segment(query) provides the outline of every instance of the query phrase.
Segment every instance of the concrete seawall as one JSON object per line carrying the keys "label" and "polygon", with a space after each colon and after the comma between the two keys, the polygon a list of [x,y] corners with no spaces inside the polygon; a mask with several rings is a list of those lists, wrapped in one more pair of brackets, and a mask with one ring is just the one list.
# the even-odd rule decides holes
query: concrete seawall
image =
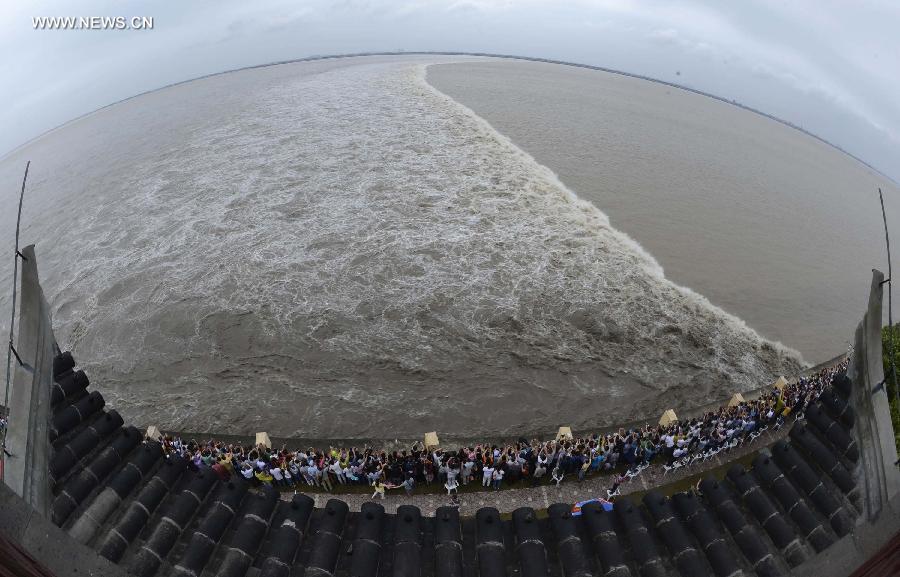
{"label": "concrete seawall", "polygon": [[48,477],[50,448],[49,438],[50,390],[53,383],[52,377],[53,361],[57,348],[53,332],[49,306],[40,287],[34,245],[22,249],[23,260],[21,280],[21,302],[17,350],[21,362],[17,362],[9,410],[10,416],[6,440],[7,449],[13,454],[4,458],[4,482],[16,493],[43,515],[47,514],[50,498]]}

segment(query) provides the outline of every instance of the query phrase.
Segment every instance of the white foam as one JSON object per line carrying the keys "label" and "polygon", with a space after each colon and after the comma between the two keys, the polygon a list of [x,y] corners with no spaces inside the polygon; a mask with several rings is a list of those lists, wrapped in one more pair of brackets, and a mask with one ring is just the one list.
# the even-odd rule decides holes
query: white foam
{"label": "white foam", "polygon": [[[468,109],[427,85],[423,63],[358,64],[306,75],[301,66],[254,72],[253,85],[238,74],[155,94],[153,106],[171,111],[140,154],[123,155],[103,169],[85,162],[86,171],[110,170],[115,189],[88,190],[77,243],[54,247],[63,263],[77,263],[77,276],[55,293],[59,334],[125,414],[169,428],[325,436],[377,436],[420,432],[430,424],[463,433],[550,428],[563,419],[576,426],[613,401],[621,418],[656,410],[652,403],[638,407],[631,401],[672,386],[693,386],[683,394],[704,399],[712,382],[720,379],[727,390],[746,390],[766,382],[774,372],[796,366],[797,354],[766,343],[740,320],[666,279],[661,266],[631,238],[613,228],[605,214],[573,193],[553,174]],[[133,114],[116,127],[130,127],[149,105],[140,98],[120,106]],[[638,398],[632,385],[599,386],[612,376],[644,384]],[[524,413],[512,406],[519,403],[559,406]],[[73,176],[87,187],[101,178],[90,172]]]}

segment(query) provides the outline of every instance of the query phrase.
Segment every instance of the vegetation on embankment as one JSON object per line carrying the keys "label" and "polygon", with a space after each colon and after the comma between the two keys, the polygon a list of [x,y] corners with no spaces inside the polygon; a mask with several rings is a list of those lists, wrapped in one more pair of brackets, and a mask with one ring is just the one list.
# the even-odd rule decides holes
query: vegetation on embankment
{"label": "vegetation on embankment", "polygon": [[[889,399],[891,415],[895,439],[895,443],[900,453],[900,402],[897,395],[898,385],[898,373],[900,373],[900,323],[891,327],[882,327],[882,333],[883,355],[884,373],[887,380],[887,392]],[[895,373],[891,374],[891,362],[892,355],[894,360]],[[893,330],[893,351],[891,351],[891,330]]]}

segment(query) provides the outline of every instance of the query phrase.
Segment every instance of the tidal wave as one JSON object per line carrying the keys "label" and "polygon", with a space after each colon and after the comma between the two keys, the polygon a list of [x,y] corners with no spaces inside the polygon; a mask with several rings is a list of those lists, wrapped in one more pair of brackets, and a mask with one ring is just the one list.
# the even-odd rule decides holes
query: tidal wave
{"label": "tidal wave", "polygon": [[[605,214],[570,191],[553,174],[468,109],[428,85],[423,62],[360,63],[304,74],[303,64],[213,78],[157,93],[155,106],[177,106],[192,112],[170,137],[161,119],[152,136],[152,153],[118,165],[118,187],[93,204],[75,248],[60,247],[64,258],[79,259],[78,273],[53,295],[59,338],[73,350],[101,389],[128,418],[165,429],[243,433],[265,430],[279,436],[370,438],[416,436],[432,428],[459,436],[547,431],[561,424],[585,427],[655,416],[668,405],[695,406],[770,382],[775,374],[796,372],[800,355],[762,338],[745,324],[692,291],[669,282],[659,264],[631,238],[613,228]],[[140,106],[143,97],[119,106]]]}

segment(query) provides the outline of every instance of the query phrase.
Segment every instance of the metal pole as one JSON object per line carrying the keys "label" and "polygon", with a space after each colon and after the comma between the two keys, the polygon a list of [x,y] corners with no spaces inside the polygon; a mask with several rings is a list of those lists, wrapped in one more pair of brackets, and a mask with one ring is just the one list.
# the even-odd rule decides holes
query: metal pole
{"label": "metal pole", "polygon": [[887,280],[888,288],[888,307],[890,362],[890,372],[889,377],[891,382],[895,388],[895,397],[897,398],[898,406],[900,406],[900,388],[897,383],[896,378],[894,338],[894,333],[895,329],[892,320],[892,272],[888,228],[886,218],[886,212],[884,207],[883,194],[880,187],[878,188],[885,233],[888,262],[888,276]]}
{"label": "metal pole", "polygon": [[21,188],[18,210],[15,239],[13,285],[10,328],[8,346],[6,373],[6,383],[4,399],[4,407],[8,410],[9,393],[11,378],[11,364],[13,349],[14,326],[16,309],[17,287],[18,261],[21,255],[19,251],[19,244],[20,226],[24,192],[30,165],[30,161],[27,161]]}

